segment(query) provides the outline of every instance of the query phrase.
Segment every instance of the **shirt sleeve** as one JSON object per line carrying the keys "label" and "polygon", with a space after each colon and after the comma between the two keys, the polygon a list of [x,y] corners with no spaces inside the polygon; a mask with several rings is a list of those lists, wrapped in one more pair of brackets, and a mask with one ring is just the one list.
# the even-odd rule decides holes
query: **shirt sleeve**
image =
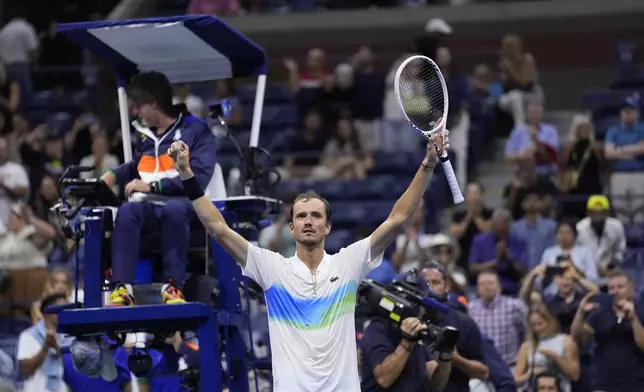
{"label": "shirt sleeve", "polygon": [[369,272],[380,265],[383,259],[384,252],[378,255],[371,255],[371,237],[366,238],[358,241],[347,247],[340,250],[336,256],[345,265],[350,269],[350,275],[358,282],[363,280]]}
{"label": "shirt sleeve", "polygon": [[242,270],[243,275],[247,276],[257,282],[263,290],[266,290],[278,281],[279,271],[287,260],[279,254],[249,243],[245,266]]}
{"label": "shirt sleeve", "polygon": [[548,131],[544,133],[544,136],[542,140],[542,143],[546,144],[556,149],[558,148],[558,137],[556,128],[552,126],[548,126],[547,129]]}
{"label": "shirt sleeve", "polygon": [[363,371],[373,372],[377,366],[384,362],[385,359],[395,351],[396,346],[391,340],[388,335],[387,327],[380,320],[373,320],[365,330],[360,344],[362,352],[368,366],[368,369],[363,369]]}
{"label": "shirt sleeve", "polygon": [[17,358],[19,361],[33,358],[38,354],[42,347],[36,340],[28,331],[25,331],[20,334],[18,343],[17,352]]}
{"label": "shirt sleeve", "polygon": [[468,259],[469,265],[476,264],[482,262],[480,259],[479,252],[480,242],[480,234],[477,234],[474,238],[470,249],[469,260]]}
{"label": "shirt sleeve", "polygon": [[511,133],[506,143],[505,148],[505,155],[506,157],[517,152],[521,150],[520,146],[518,144],[517,130],[516,129],[511,132]]}
{"label": "shirt sleeve", "polygon": [[616,136],[617,130],[613,127],[614,128],[610,128],[605,135],[605,136],[604,140],[606,144],[610,144],[615,145],[616,143]]}
{"label": "shirt sleeve", "polygon": [[488,367],[490,380],[496,389],[497,392],[515,392],[517,389],[514,379],[510,369],[503,359],[494,345],[494,342],[488,337],[484,336],[482,339],[482,349],[485,363]]}

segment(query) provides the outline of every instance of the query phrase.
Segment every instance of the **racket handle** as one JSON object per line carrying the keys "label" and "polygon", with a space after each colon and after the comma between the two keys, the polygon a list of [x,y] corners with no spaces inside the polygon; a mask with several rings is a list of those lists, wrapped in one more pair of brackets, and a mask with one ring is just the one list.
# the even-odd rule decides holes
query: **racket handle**
{"label": "racket handle", "polygon": [[455,174],[453,168],[449,159],[445,158],[446,159],[441,159],[442,164],[444,173],[453,196],[453,200],[455,204],[459,204],[464,201],[464,197],[461,191]]}

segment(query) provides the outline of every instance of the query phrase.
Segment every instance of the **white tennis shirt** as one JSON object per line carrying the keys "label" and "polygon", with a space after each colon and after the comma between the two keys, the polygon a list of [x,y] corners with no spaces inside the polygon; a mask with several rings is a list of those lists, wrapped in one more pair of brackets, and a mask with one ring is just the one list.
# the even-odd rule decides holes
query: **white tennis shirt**
{"label": "white tennis shirt", "polygon": [[336,255],[325,254],[315,276],[297,256],[286,258],[279,254],[250,244],[243,274],[256,281],[264,290],[268,312],[274,386],[274,392],[359,392],[360,388],[358,371],[355,326],[354,317],[358,285],[370,271],[381,263],[383,255],[371,256],[370,238],[366,238],[340,250]]}

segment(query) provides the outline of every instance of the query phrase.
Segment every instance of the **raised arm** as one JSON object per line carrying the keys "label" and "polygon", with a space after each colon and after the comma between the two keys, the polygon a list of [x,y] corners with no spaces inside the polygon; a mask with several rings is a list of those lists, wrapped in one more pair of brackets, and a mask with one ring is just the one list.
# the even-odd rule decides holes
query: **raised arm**
{"label": "raised arm", "polygon": [[434,169],[438,161],[439,152],[444,148],[448,148],[448,140],[444,140],[439,135],[435,134],[430,139],[427,145],[427,152],[415,176],[407,189],[395,204],[387,219],[375,230],[371,237],[371,255],[381,255],[385,250],[395,239],[412,216],[417,208],[431,180]]}
{"label": "raised arm", "polygon": [[203,191],[189,165],[189,155],[188,146],[180,140],[173,143],[168,151],[168,155],[173,159],[175,165],[175,169],[179,172],[186,194],[191,201],[193,207],[200,220],[208,232],[242,267],[245,267],[249,244],[248,241],[227,225],[223,216],[210,200],[205,196]]}

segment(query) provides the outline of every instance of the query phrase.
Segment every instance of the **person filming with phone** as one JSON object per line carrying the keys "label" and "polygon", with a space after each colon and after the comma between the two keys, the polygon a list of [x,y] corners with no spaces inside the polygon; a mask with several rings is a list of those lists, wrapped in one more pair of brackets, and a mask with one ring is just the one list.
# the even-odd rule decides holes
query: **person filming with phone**
{"label": "person filming with phone", "polygon": [[644,329],[641,321],[644,317],[644,313],[641,307],[634,305],[635,290],[633,280],[624,272],[620,270],[613,270],[609,276],[609,296],[592,293],[584,297],[575,316],[571,330],[571,334],[580,344],[590,339],[595,345],[593,353],[592,374],[592,390],[596,392],[637,392],[644,391]]}
{"label": "person filming with phone", "polygon": [[[427,330],[428,326],[422,319],[423,308],[417,317],[409,317],[402,320],[399,328],[395,327],[391,321],[378,317],[373,318],[365,329],[360,344],[362,377],[361,392],[370,392],[397,391],[404,392],[432,392],[444,390],[452,371],[452,361],[456,339],[446,346],[451,346],[450,350],[433,352],[422,342],[426,339],[421,339],[421,332]],[[428,292],[427,285],[420,279],[417,285],[420,291]],[[396,280],[406,280],[407,273],[396,278]]]}

